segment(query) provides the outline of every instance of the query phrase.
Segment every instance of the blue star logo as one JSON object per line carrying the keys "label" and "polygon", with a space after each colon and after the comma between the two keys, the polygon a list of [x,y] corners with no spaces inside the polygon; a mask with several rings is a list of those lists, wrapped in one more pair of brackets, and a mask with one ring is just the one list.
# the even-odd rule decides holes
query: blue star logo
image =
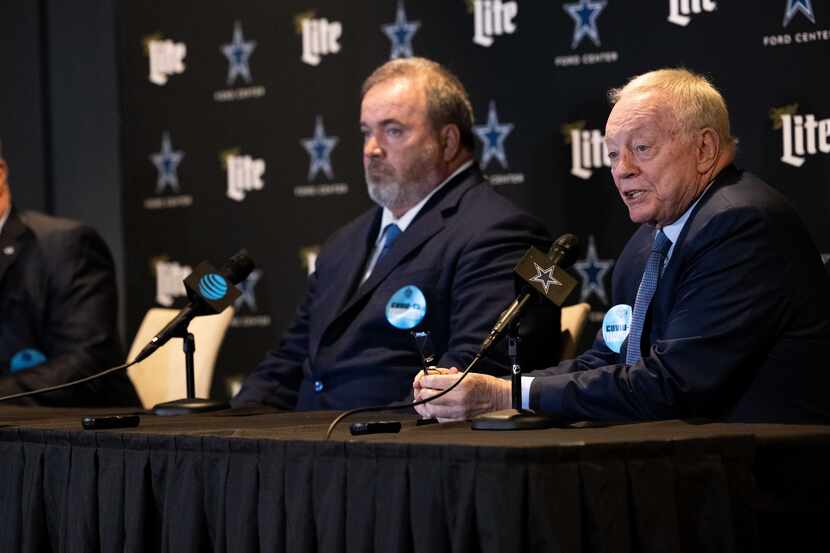
{"label": "blue star logo", "polygon": [[589,242],[585,258],[575,263],[573,267],[580,275],[582,279],[581,292],[581,301],[584,303],[593,292],[606,306],[608,303],[608,299],[605,288],[604,282],[605,276],[613,265],[614,261],[610,259],[600,259],[597,254],[594,236],[592,234],[589,238]]}
{"label": "blue star logo", "polygon": [[482,154],[481,162],[482,168],[486,169],[491,159],[496,158],[505,170],[508,166],[504,145],[504,141],[513,129],[515,125],[507,123],[500,124],[498,118],[495,101],[491,101],[489,105],[487,124],[474,127],[474,132],[482,142],[484,147]]}
{"label": "blue star logo", "polygon": [[338,142],[339,138],[332,136],[330,137],[325,134],[322,117],[317,115],[316,119],[315,128],[313,137],[300,140],[300,143],[310,156],[310,162],[308,174],[308,180],[310,181],[322,170],[329,179],[334,179],[330,156],[331,152]]}
{"label": "blue star logo", "polygon": [[787,4],[783,21],[783,26],[786,27],[790,22],[797,12],[801,12],[811,23],[815,24],[815,18],[810,0],[787,0]]}
{"label": "blue star logo", "polygon": [[556,279],[553,275],[554,267],[552,266],[544,269],[534,262],[534,266],[537,272],[537,274],[529,279],[532,282],[536,282],[542,285],[545,291],[545,295],[547,296],[550,285],[552,284],[556,286],[563,286],[562,282]]}
{"label": "blue star logo", "polygon": [[568,13],[575,23],[575,27],[572,45],[572,49],[576,48],[584,37],[587,36],[593,41],[596,46],[600,46],[600,40],[596,20],[598,16],[606,6],[606,1],[581,0],[577,3],[563,5],[563,9]]}
{"label": "blue star logo", "polygon": [[162,193],[167,186],[173,192],[179,192],[179,186],[177,172],[177,168],[185,154],[181,151],[172,149],[170,137],[168,132],[164,132],[162,138],[161,151],[150,156],[151,161],[155,166],[158,172],[156,192],[158,194]]}
{"label": "blue star logo", "polygon": [[381,28],[391,42],[391,48],[390,59],[413,57],[412,40],[420,25],[420,21],[407,21],[404,7],[403,0],[399,0],[397,9],[395,22],[391,24],[382,25]]}
{"label": "blue star logo", "polygon": [[246,304],[250,310],[254,312],[258,311],[254,290],[262,275],[262,271],[259,269],[254,269],[248,276],[248,277],[237,285],[237,287],[242,294],[235,300],[234,305],[236,311],[240,311]]}
{"label": "blue star logo", "polygon": [[238,77],[242,77],[244,81],[250,83],[252,79],[249,64],[249,58],[256,46],[256,41],[245,41],[242,32],[242,28],[240,22],[236,21],[234,25],[233,39],[231,43],[223,45],[221,49],[222,52],[228,60],[229,64],[227,80],[227,84],[230,85],[234,83]]}

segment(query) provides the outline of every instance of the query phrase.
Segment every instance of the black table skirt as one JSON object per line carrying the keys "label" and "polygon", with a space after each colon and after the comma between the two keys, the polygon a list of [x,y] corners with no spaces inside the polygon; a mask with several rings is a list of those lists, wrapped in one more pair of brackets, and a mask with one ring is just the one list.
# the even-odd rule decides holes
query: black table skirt
{"label": "black table skirt", "polygon": [[[572,551],[646,552],[757,551],[764,545],[763,515],[805,512],[826,513],[828,477],[788,474],[794,481],[812,481],[804,489],[816,492],[815,504],[805,505],[804,492],[777,503],[777,499],[793,492],[792,482],[778,487],[780,461],[793,452],[826,454],[830,435],[824,428],[729,425],[694,425],[678,421],[599,428],[576,428],[510,433],[474,432],[465,424],[417,427],[408,419],[401,434],[352,438],[340,430],[330,442],[322,439],[333,414],[264,414],[245,417],[188,416],[179,419],[144,417],[138,430],[80,431],[77,413],[60,412],[39,418],[14,420],[0,434],[0,551],[39,552],[271,552],[453,552]],[[758,461],[767,450],[772,469]]]}

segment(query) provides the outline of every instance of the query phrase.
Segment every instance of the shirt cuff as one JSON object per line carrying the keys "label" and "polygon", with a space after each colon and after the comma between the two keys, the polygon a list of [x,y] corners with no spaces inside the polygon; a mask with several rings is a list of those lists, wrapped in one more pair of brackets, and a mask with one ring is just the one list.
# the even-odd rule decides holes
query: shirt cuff
{"label": "shirt cuff", "polygon": [[526,376],[521,376],[521,405],[522,409],[530,409],[530,390],[534,377]]}

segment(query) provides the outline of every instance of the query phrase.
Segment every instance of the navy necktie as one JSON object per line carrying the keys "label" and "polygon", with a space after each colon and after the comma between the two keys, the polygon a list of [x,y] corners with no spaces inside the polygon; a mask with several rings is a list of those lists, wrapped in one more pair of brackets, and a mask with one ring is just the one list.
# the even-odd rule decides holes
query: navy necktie
{"label": "navy necktie", "polygon": [[650,255],[647,260],[644,272],[636,298],[631,323],[626,354],[626,363],[631,365],[637,362],[641,357],[641,340],[644,323],[648,308],[656,289],[666,256],[673,242],[659,229],[653,241]]}
{"label": "navy necktie", "polygon": [[389,223],[384,230],[384,241],[382,247],[375,264],[377,266],[389,251],[392,245],[401,233],[401,229],[394,223]]}

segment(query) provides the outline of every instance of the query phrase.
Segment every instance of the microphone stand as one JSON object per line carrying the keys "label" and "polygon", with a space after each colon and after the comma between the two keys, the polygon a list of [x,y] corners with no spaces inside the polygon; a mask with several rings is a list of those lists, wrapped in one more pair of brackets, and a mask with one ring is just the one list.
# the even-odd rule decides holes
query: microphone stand
{"label": "microphone stand", "polygon": [[195,390],[194,356],[195,348],[195,337],[188,329],[188,324],[179,326],[171,337],[179,337],[183,339],[183,351],[185,355],[186,398],[160,403],[153,407],[154,414],[163,416],[178,415],[193,413],[207,412],[226,408],[228,403],[207,399],[196,398]]}
{"label": "microphone stand", "polygon": [[522,408],[522,395],[521,376],[522,372],[519,359],[518,348],[521,339],[518,333],[518,322],[514,321],[509,325],[507,334],[508,346],[508,354],[511,365],[511,388],[512,408],[483,414],[472,419],[470,428],[478,430],[521,430],[550,428],[561,422],[554,418],[535,414],[531,411]]}

